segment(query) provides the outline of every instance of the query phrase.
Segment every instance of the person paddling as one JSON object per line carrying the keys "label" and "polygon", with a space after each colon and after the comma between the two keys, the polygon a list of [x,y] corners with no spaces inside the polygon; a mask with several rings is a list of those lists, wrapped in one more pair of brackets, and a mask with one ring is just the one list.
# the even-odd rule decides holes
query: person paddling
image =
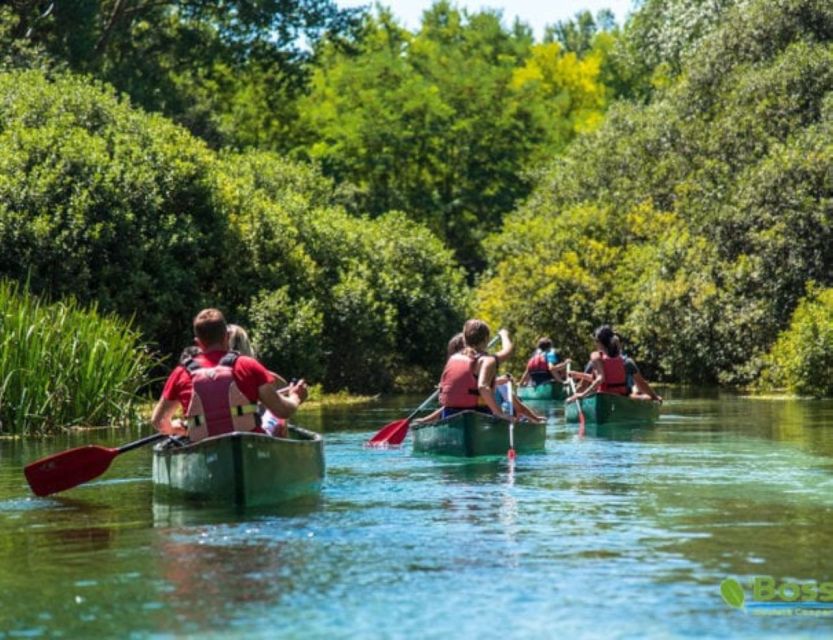
{"label": "person paddling", "polygon": [[552,381],[561,383],[566,382],[565,370],[570,362],[570,358],[559,363],[559,357],[553,346],[552,340],[546,336],[538,339],[536,350],[528,361],[526,368],[520,382],[521,386],[531,384],[535,386]]}
{"label": "person paddling", "polygon": [[450,356],[441,377],[439,399],[442,409],[442,418],[444,419],[461,411],[476,410],[491,413],[500,418],[511,420],[511,416],[503,412],[495,396],[494,391],[498,357],[486,353],[490,335],[490,330],[487,324],[481,320],[471,319],[466,322],[463,329],[464,349]]}
{"label": "person paddling", "polygon": [[[513,408],[517,417],[526,418],[533,422],[543,423],[546,419],[533,411],[521,401],[513,389]],[[501,350],[493,355],[497,363],[510,358],[512,350],[512,344],[507,329],[502,329],[498,332],[501,337]],[[466,344],[463,331],[454,335],[449,341],[447,348],[447,359],[450,360],[454,356],[465,352]],[[503,376],[496,376],[495,383],[495,399],[502,407],[506,400],[503,396],[505,392],[506,383],[512,380],[512,376],[507,374]],[[414,420],[414,424],[426,424],[435,422],[443,417],[444,407],[442,406],[423,418]]]}
{"label": "person paddling", "polygon": [[258,401],[278,417],[289,418],[306,398],[308,391],[306,383],[302,380],[290,386],[285,394],[279,394],[275,377],[256,359],[229,351],[229,337],[227,324],[222,313],[216,309],[204,309],[198,313],[193,322],[195,341],[200,350],[198,354],[182,362],[172,371],[165,384],[161,396],[152,412],[151,421],[155,428],[164,434],[181,435],[185,430],[171,422],[179,407],[186,414],[187,436],[193,441],[234,431],[263,432],[256,418]]}
{"label": "person paddling", "polygon": [[621,339],[609,325],[602,325],[593,332],[597,350],[592,353],[590,362],[584,373],[572,373],[573,377],[589,383],[573,396],[564,402],[570,402],[597,392],[628,396],[638,399],[662,401],[662,397],[655,392],[641,374],[635,362],[630,358],[623,355],[621,351]]}

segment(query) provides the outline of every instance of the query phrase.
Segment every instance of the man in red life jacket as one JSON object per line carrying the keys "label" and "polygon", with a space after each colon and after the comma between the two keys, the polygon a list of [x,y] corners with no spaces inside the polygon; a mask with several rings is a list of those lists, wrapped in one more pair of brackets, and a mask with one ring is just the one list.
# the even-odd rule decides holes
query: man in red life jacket
{"label": "man in red life jacket", "polygon": [[175,368],[167,380],[161,396],[152,413],[151,421],[160,432],[174,435],[186,433],[184,429],[170,420],[180,407],[187,417],[187,434],[193,442],[206,437],[234,431],[246,431],[263,432],[256,419],[258,400],[277,417],[286,418],[292,415],[307,397],[307,385],[303,380],[291,386],[288,391],[278,394],[276,378],[256,359],[228,351],[228,326],[222,313],[216,309],[205,309],[196,316],[193,324],[196,344],[201,351]]}

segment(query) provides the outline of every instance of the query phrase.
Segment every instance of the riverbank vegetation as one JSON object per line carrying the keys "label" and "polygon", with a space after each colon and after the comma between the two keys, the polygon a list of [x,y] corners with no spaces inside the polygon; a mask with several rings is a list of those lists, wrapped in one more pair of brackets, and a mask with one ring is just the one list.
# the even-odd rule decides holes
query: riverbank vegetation
{"label": "riverbank vegetation", "polygon": [[133,416],[137,402],[141,402],[140,389],[146,386],[154,358],[141,346],[139,334],[126,322],[114,316],[101,314],[94,308],[83,308],[71,299],[51,304],[37,299],[15,283],[0,280],[0,433],[29,435],[56,431],[64,427],[127,424]]}
{"label": "riverbank vegetation", "polygon": [[831,323],[824,291],[833,285],[833,145],[833,8],[824,0],[647,0],[620,26],[605,12],[551,25],[541,43],[520,23],[508,26],[493,11],[471,13],[437,1],[414,32],[403,28],[389,11],[340,10],[329,2],[162,2],[139,5],[103,0],[86,4],[23,2],[0,8],[0,274],[57,300],[68,297],[130,319],[156,352],[169,358],[190,340],[190,318],[200,306],[218,306],[251,333],[266,364],[287,376],[305,377],[329,390],[368,393],[430,385],[441,368],[446,341],[470,314],[514,331],[518,364],[539,334],[551,334],[563,355],[585,358],[594,325],[613,322],[626,338],[626,348],[653,378],[676,382],[774,386],[822,396],[832,391],[811,378],[825,360],[798,345],[811,334],[824,344]]}

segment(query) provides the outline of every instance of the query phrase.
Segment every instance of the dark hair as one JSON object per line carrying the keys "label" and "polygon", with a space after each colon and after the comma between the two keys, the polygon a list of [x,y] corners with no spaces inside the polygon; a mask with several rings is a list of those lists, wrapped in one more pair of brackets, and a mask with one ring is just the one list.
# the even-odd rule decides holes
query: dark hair
{"label": "dark hair", "polygon": [[548,351],[553,348],[552,340],[548,337],[542,337],[538,339],[537,348],[542,351]]}
{"label": "dark hair", "polygon": [[595,330],[594,335],[595,340],[603,346],[609,357],[615,357],[619,355],[620,351],[620,339],[609,325],[602,325]]}
{"label": "dark hair", "polygon": [[462,351],[465,347],[465,341],[464,336],[462,332],[456,334],[449,340],[447,350],[447,357],[449,358],[453,355]]}
{"label": "dark hair", "polygon": [[200,311],[194,319],[193,324],[194,334],[197,339],[205,345],[215,345],[221,343],[227,335],[227,324],[222,312],[216,309],[210,308]]}
{"label": "dark hair", "polygon": [[486,323],[477,319],[470,319],[464,324],[463,333],[466,346],[475,347],[488,341],[490,334],[490,329]]}
{"label": "dark hair", "polygon": [[183,364],[200,353],[200,349],[194,345],[190,345],[192,346],[185,347],[182,352],[179,359],[179,363]]}

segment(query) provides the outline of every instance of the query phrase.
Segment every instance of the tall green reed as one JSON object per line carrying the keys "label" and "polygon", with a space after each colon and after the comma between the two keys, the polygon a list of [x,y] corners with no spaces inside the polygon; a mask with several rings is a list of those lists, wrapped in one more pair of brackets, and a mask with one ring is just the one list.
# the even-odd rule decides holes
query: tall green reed
{"label": "tall green reed", "polygon": [[141,345],[139,334],[132,327],[132,323],[99,313],[96,307],[84,308],[72,299],[47,304],[16,283],[0,280],[0,433],[32,435],[54,432],[70,426],[97,426],[126,423],[134,415],[136,404],[143,400],[138,394],[153,364],[153,358]]}

